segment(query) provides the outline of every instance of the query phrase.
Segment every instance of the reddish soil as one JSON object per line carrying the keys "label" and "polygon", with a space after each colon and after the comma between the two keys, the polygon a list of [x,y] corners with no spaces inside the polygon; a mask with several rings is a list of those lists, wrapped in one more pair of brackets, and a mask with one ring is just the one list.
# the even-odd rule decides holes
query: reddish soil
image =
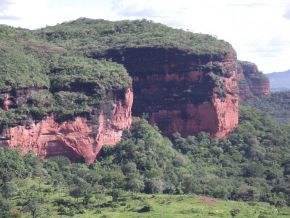
{"label": "reddish soil", "polygon": [[201,203],[208,205],[213,205],[217,203],[217,200],[212,198],[206,197],[201,197],[200,200]]}

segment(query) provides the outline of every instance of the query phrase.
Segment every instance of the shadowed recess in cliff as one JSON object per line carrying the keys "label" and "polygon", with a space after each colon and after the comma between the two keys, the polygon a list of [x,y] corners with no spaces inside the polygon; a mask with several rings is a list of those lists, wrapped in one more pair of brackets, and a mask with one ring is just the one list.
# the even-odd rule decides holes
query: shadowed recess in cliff
{"label": "shadowed recess in cliff", "polygon": [[64,156],[68,158],[72,162],[80,162],[82,158],[82,157],[71,148],[59,141],[49,141],[46,150],[47,150],[46,153],[45,158],[48,158],[58,156]]}

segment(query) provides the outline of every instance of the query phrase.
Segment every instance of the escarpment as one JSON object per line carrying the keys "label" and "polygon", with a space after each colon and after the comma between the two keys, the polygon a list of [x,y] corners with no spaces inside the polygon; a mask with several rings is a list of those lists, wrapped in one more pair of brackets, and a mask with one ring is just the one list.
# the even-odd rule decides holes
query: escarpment
{"label": "escarpment", "polygon": [[[121,50],[108,50],[104,56],[124,65],[133,79],[134,96],[133,115],[140,116],[147,113],[150,123],[155,124],[167,135],[178,132],[184,136],[193,135],[203,131],[209,132],[214,136],[223,137],[235,129],[238,123],[238,91],[236,81],[236,57],[234,52],[221,55],[213,55],[209,54],[197,55],[189,50],[173,48],[130,48]],[[92,57],[99,58],[97,55]]]}
{"label": "escarpment", "polygon": [[246,100],[255,97],[260,97],[265,96],[270,94],[270,85],[269,80],[263,73],[259,71],[257,66],[253,63],[245,61],[238,61],[237,70],[239,91],[240,93],[239,95],[241,100]]}
{"label": "escarpment", "polygon": [[93,113],[86,117],[77,116],[70,120],[57,123],[54,114],[45,117],[37,122],[32,119],[25,120],[23,124],[20,123],[14,127],[10,127],[4,130],[4,138],[2,137],[1,141],[5,146],[13,148],[19,148],[24,155],[31,151],[35,152],[38,156],[47,158],[47,157],[63,155],[67,157],[72,161],[80,161],[83,157],[88,164],[93,163],[101,149],[103,145],[114,145],[121,140],[122,134],[124,129],[128,129],[131,125],[132,120],[131,111],[133,97],[131,88],[127,88],[124,92],[122,98],[117,100],[111,105],[106,106],[113,106],[110,111],[99,110],[101,111],[97,114],[93,114]]}
{"label": "escarpment", "polygon": [[[0,94],[2,111],[0,113],[1,143],[9,147],[20,148],[23,154],[32,151],[42,157],[65,155],[75,162],[83,158],[88,163],[93,163],[103,144],[114,145],[121,139],[123,130],[129,128],[132,120],[131,112],[137,116],[146,115],[151,124],[156,124],[164,134],[169,135],[178,131],[182,136],[195,135],[202,131],[209,132],[212,137],[224,137],[236,128],[238,123],[238,95],[236,63],[236,53],[229,43],[208,35],[191,33],[144,20],[111,22],[102,20],[78,19],[78,20],[34,31],[12,29],[8,27],[3,27],[3,39],[6,43],[0,44],[0,49],[4,51],[0,53]],[[133,92],[134,90],[134,104],[132,109]]]}
{"label": "escarpment", "polygon": [[55,44],[45,43],[41,41],[32,43],[38,43],[40,47],[44,44],[48,49],[46,54],[44,50],[30,51],[30,41],[25,38],[27,34],[22,35],[22,30],[17,30],[7,27],[0,27],[3,34],[3,39],[6,43],[0,44],[0,102],[1,106],[0,113],[0,127],[1,133],[0,144],[12,148],[19,148],[24,155],[31,151],[44,158],[61,155],[66,156],[72,161],[79,161],[83,159],[89,164],[94,162],[103,145],[114,145],[120,141],[124,129],[130,128],[132,120],[131,111],[133,101],[132,82],[124,67],[116,63],[94,60],[72,53],[60,55],[58,50],[54,51]]}
{"label": "escarpment", "polygon": [[[169,135],[175,132],[179,132],[184,136],[196,134],[202,131],[208,132],[213,136],[225,136],[236,128],[238,121],[238,91],[236,81],[236,53],[229,43],[206,34],[197,34],[186,31],[174,29],[164,25],[145,20],[125,21],[110,22],[110,21],[81,18],[80,19],[40,30],[38,34],[50,41],[57,43],[67,49],[72,49],[68,45],[67,41],[77,48],[76,51],[82,50],[87,57],[100,60],[104,59],[123,64],[133,80],[134,100],[133,115],[139,116],[143,114],[148,115],[148,120],[159,127],[164,134]],[[90,42],[87,46],[82,41]],[[76,28],[80,31],[75,33]]]}

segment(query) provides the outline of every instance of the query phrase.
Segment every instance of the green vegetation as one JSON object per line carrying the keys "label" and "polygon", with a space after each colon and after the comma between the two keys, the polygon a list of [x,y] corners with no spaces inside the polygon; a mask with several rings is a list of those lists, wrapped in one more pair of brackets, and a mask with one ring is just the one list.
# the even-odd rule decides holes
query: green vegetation
{"label": "green vegetation", "polygon": [[[29,117],[38,120],[55,111],[58,121],[70,119],[78,115],[88,116],[92,110],[100,111],[105,108],[105,113],[109,113],[108,109],[112,107],[112,103],[132,82],[126,70],[123,66],[109,60],[94,60],[90,58],[92,53],[102,55],[113,49],[119,52],[121,56],[126,49],[135,48],[152,48],[175,53],[178,49],[182,57],[188,55],[200,58],[215,58],[219,59],[230,53],[236,54],[230,44],[209,35],[192,33],[187,31],[179,30],[145,20],[125,21],[112,22],[103,20],[95,20],[80,18],[80,19],[55,26],[33,31],[1,25],[0,30],[0,93],[9,93],[11,102],[10,111],[0,113],[0,131],[9,126],[25,123]],[[222,81],[216,75],[210,76],[212,74],[222,75],[226,74],[217,61],[210,65],[200,66],[205,73],[211,73],[202,84],[195,87],[187,87],[186,90],[182,90],[181,97],[198,98],[196,102],[201,101],[203,97],[207,98],[210,94],[212,86],[218,86],[216,90],[222,98],[225,93]],[[16,92],[20,89],[25,90],[34,89],[37,93],[21,95]],[[150,73],[149,64],[145,64],[145,74]],[[138,68],[137,72],[142,74],[142,67],[137,63]],[[24,103],[19,103],[18,98],[25,98]],[[178,71],[182,70],[182,63],[178,66]],[[201,89],[207,93],[201,93]],[[157,67],[151,65],[152,69]],[[159,55],[158,51],[155,55]]]}
{"label": "green vegetation", "polygon": [[10,91],[13,89],[32,87],[49,88],[49,80],[47,76],[43,74],[41,65],[39,61],[32,55],[26,53],[23,49],[12,46],[0,46],[0,88],[1,92]]}
{"label": "green vegetation", "polygon": [[[121,142],[114,148],[104,146],[98,161],[89,166],[83,163],[70,163],[66,157],[56,157],[46,160],[38,159],[33,153],[22,157],[18,151],[0,147],[0,217],[109,217],[255,217],[259,218],[274,217],[290,217],[290,146],[289,125],[279,123],[262,111],[245,106],[240,108],[240,125],[227,139],[209,139],[209,134],[201,132],[198,136],[183,138],[177,133],[169,139],[162,136],[157,128],[151,126],[142,118],[135,118],[132,128],[125,133]],[[167,49],[178,48],[184,54],[222,58],[226,54],[235,52],[229,44],[208,35],[196,34],[171,28],[145,20],[112,22],[101,20],[79,19],[75,21],[34,31],[0,26],[0,92],[8,92],[11,96],[11,109],[0,113],[1,130],[9,126],[28,123],[30,117],[39,120],[44,116],[56,112],[58,122],[79,116],[90,116],[92,111],[98,113],[101,109],[106,114],[111,112],[112,102],[121,97],[125,88],[131,85],[131,80],[124,67],[109,60],[94,60],[88,58],[90,52],[103,53],[110,49],[116,49],[120,54],[127,48],[153,47]],[[225,94],[220,76],[230,76],[215,62],[208,66],[204,65],[202,71],[208,73],[207,82],[200,85],[206,90],[215,86],[221,98]],[[26,96],[26,101],[22,105],[17,102],[19,88],[34,88],[35,92]],[[266,107],[276,101],[285,111],[289,108],[283,101],[288,95],[281,94],[281,98],[265,100]],[[188,86],[179,93],[181,97],[198,96],[196,88]],[[218,198],[224,200],[215,200],[196,196],[195,194]],[[163,96],[157,96],[154,101],[161,100]],[[175,84],[167,83],[174,88],[178,88]],[[246,201],[244,202],[233,202],[229,200]],[[204,87],[205,83],[211,87]]]}
{"label": "green vegetation", "polygon": [[276,92],[272,93],[268,96],[261,97],[261,98],[252,99],[248,100],[245,104],[259,109],[269,114],[274,118],[280,122],[285,123],[289,123],[290,121],[290,92],[286,91],[284,92]]}
{"label": "green vegetation", "polygon": [[[182,138],[179,134],[175,134],[171,141],[163,137],[156,128],[151,126],[144,119],[136,118],[131,130],[126,132],[122,141],[114,148],[104,147],[100,159],[90,166],[83,164],[70,164],[66,157],[56,157],[46,160],[40,160],[32,154],[22,157],[17,151],[0,148],[1,161],[0,159],[1,212],[3,217],[12,217],[39,214],[34,217],[49,216],[54,217],[58,215],[82,217],[148,217],[148,215],[155,217],[203,217],[209,215],[213,217],[289,217],[290,211],[285,206],[290,205],[290,188],[289,184],[290,167],[289,163],[290,147],[289,126],[281,125],[261,111],[247,107],[242,107],[240,114],[240,124],[237,130],[226,139],[209,140],[207,133],[202,133],[195,137]],[[216,200],[189,195],[193,193],[226,200]],[[228,200],[249,201],[247,202],[233,202]],[[267,202],[271,204],[257,203],[257,201]]]}
{"label": "green vegetation", "polygon": [[[131,80],[128,76],[125,68],[120,65],[116,63],[103,60],[97,61],[92,59],[77,57],[68,56],[70,57],[61,57],[54,62],[50,64],[49,69],[49,73],[51,80],[51,91],[53,92],[61,90],[66,90],[70,91],[81,90],[89,94],[96,92],[106,92],[106,90],[117,90],[122,89],[131,85]],[[98,93],[101,95],[105,95],[105,93]],[[100,96],[103,98],[105,96]]]}
{"label": "green vegetation", "polygon": [[228,53],[235,53],[235,52],[230,44],[222,40],[218,40],[212,36],[203,34],[199,34],[181,30],[174,29],[161,24],[146,20],[124,21],[118,21],[114,22],[102,20],[96,20],[84,18],[81,18],[74,21],[64,23],[56,26],[48,27],[38,30],[37,32],[41,37],[58,44],[68,49],[72,48],[76,50],[81,50],[85,51],[90,50],[102,52],[111,48],[115,49],[136,48],[147,47],[178,48],[188,50],[188,52],[200,55],[224,55]]}
{"label": "green vegetation", "polygon": [[[45,41],[31,31],[22,29],[17,29],[5,26],[0,26],[0,93],[9,93],[11,102],[10,110],[5,112],[0,112],[0,131],[12,125],[23,124],[30,117],[36,120],[40,120],[44,116],[56,112],[58,121],[71,119],[78,115],[87,116],[92,110],[99,111],[103,109],[112,107],[112,102],[116,99],[116,95],[124,92],[124,89],[131,86],[131,79],[123,66],[110,61],[89,59],[74,51],[68,51],[52,43]],[[36,90],[31,94],[22,94],[17,91],[22,90]],[[19,103],[18,98],[24,98],[24,103]]]}

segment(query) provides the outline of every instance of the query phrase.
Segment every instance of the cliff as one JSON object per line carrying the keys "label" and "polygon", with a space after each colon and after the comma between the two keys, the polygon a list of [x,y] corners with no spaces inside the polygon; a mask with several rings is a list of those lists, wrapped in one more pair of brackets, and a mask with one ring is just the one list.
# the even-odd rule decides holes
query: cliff
{"label": "cliff", "polygon": [[98,61],[87,58],[76,52],[71,52],[53,43],[46,42],[34,35],[32,31],[0,26],[1,35],[3,42],[0,46],[0,130],[1,134],[0,141],[2,145],[12,148],[19,148],[23,154],[33,151],[40,157],[49,157],[59,155],[67,156],[72,161],[78,161],[84,159],[89,165],[93,162],[104,144],[113,146],[120,141],[124,129],[130,128],[132,120],[131,111],[133,99],[132,82],[125,68],[119,64],[103,60]]}
{"label": "cliff", "polygon": [[[235,53],[229,53],[220,56],[208,55],[197,55],[187,50],[172,48],[128,48],[121,51],[117,50],[108,50],[104,56],[124,65],[133,79],[134,97],[133,114],[137,116],[144,114],[148,114],[148,119],[151,124],[156,124],[164,134],[169,135],[173,133],[178,132],[184,136],[193,135],[203,131],[210,132],[212,136],[223,137],[235,129],[238,123],[238,93],[236,81],[236,58]],[[100,57],[93,56],[95,59]]]}
{"label": "cliff", "polygon": [[[114,22],[82,18],[77,20],[39,30],[38,34],[48,40],[68,49],[82,50],[87,57],[100,60],[105,59],[122,64],[133,79],[134,100],[133,115],[138,116],[146,113],[151,124],[156,124],[166,136],[178,131],[184,136],[200,133],[200,131],[210,132],[212,136],[225,136],[230,132],[235,129],[238,123],[238,94],[236,80],[236,53],[229,43],[206,34],[198,34],[171,28],[164,25],[145,20],[125,21],[118,21]],[[82,41],[89,42],[83,45]]]}
{"label": "cliff", "polygon": [[238,75],[239,96],[241,100],[244,100],[255,97],[260,97],[265,96],[270,94],[270,85],[269,80],[263,73],[259,71],[257,66],[253,63],[244,61],[238,61],[237,69]]}
{"label": "cliff", "polygon": [[[138,116],[143,113],[148,114],[151,122],[157,124],[164,133],[169,134],[175,131],[180,131],[184,136],[203,131],[208,131],[213,135],[222,136],[234,129],[237,124],[236,104],[226,103],[230,97],[236,103],[237,89],[241,90],[239,99],[243,100],[257,96],[269,95],[269,80],[258,70],[257,66],[249,62],[236,62],[235,51],[229,43],[206,34],[199,34],[171,28],[164,25],[145,20],[125,21],[110,22],[110,21],[81,18],[74,21],[68,22],[55,26],[42,29],[36,32],[42,37],[63,47],[77,51],[83,51],[86,56],[91,58],[112,60],[124,65],[134,81],[135,103],[133,107],[133,114]],[[193,103],[195,110],[200,111],[198,105],[204,102],[211,102],[207,112],[189,112],[187,108],[194,108],[187,102]],[[205,116],[205,114],[218,114],[220,109],[215,108],[218,104],[222,108],[227,107],[229,112],[220,111],[223,116]],[[222,103],[216,104],[214,98],[214,93],[219,93],[217,99],[222,99]],[[187,77],[197,77],[196,81],[192,79]],[[225,67],[225,63],[230,66]],[[236,84],[238,81],[238,89]]]}
{"label": "cliff", "polygon": [[131,115],[131,110],[133,98],[132,91],[129,87],[124,94],[124,99],[116,101],[113,106],[112,113],[110,117],[104,115],[104,111],[101,111],[94,121],[92,115],[90,119],[82,117],[77,117],[72,120],[59,123],[55,122],[55,117],[52,115],[46,117],[39,122],[35,122],[31,120],[24,125],[17,125],[17,126],[5,129],[4,137],[1,141],[5,146],[13,148],[19,148],[24,155],[31,151],[35,152],[38,156],[46,158],[48,157],[61,155],[66,156],[72,161],[80,161],[83,157],[88,164],[93,163],[104,144],[109,145],[114,145],[121,140],[123,130],[130,128],[132,120]]}
{"label": "cliff", "polygon": [[134,92],[134,105],[132,109],[133,115],[140,116],[146,113],[151,124],[156,124],[166,136],[178,131],[184,136],[197,134],[201,131],[209,132],[212,137],[224,137],[236,128],[238,121],[238,96],[236,64],[236,53],[230,44],[209,35],[197,34],[172,28],[146,20],[136,21],[121,21],[113,22],[101,20],[79,19],[74,21],[33,31],[1,27],[4,43],[0,47],[5,52],[0,52],[0,94],[2,109],[0,115],[1,141],[5,146],[21,148],[23,155],[32,150],[42,157],[64,155],[75,161],[84,158],[88,164],[94,161],[103,144],[114,145],[121,139],[123,130],[131,126],[131,110],[133,99],[132,85]]}

